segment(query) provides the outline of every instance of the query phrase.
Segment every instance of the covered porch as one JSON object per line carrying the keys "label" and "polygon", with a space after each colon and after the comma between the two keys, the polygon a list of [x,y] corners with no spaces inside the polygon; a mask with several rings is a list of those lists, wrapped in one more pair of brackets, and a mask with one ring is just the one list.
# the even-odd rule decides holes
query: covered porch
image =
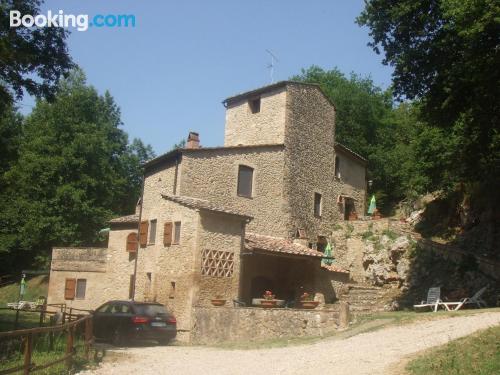
{"label": "covered porch", "polygon": [[247,306],[258,306],[266,291],[270,291],[279,304],[275,307],[298,308],[301,297],[306,292],[310,298],[319,302],[321,308],[326,304],[333,304],[337,299],[334,286],[334,281],[345,282],[349,279],[349,273],[334,265],[328,266],[322,263],[322,259],[328,259],[323,252],[311,249],[305,246],[286,239],[247,233],[245,237],[245,251],[242,257],[240,279],[240,301]]}

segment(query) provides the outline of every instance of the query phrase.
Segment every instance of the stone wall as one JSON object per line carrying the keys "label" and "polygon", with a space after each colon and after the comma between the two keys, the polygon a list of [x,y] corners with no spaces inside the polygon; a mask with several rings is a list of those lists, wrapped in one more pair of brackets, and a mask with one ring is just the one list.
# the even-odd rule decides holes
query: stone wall
{"label": "stone wall", "polygon": [[[93,309],[107,300],[108,292],[104,286],[109,282],[106,270],[107,249],[103,248],[54,248],[52,256],[51,271],[49,280],[48,299],[48,304],[57,304],[64,303],[69,307],[84,309]],[[81,299],[65,300],[65,282],[67,278],[76,279],[82,279],[86,280],[86,290],[85,297]]]}
{"label": "stone wall", "polygon": [[[356,160],[352,157],[343,153],[337,151],[336,154],[339,160],[340,179],[336,175],[333,182],[334,196],[337,197],[340,195],[346,197],[346,196],[354,199],[354,205],[358,216],[362,216],[366,214],[366,167],[361,162]],[[343,219],[344,205],[339,203],[337,212],[339,213],[338,219]]]}
{"label": "stone wall", "polygon": [[271,144],[280,144],[284,142],[286,97],[286,87],[279,87],[272,91],[261,94],[260,112],[256,113],[252,113],[249,107],[247,98],[229,104],[226,113],[225,133],[224,146]]}
{"label": "stone wall", "polygon": [[[236,148],[188,151],[183,154],[182,169],[182,179],[180,189],[180,194],[198,198],[206,199],[217,205],[238,210],[254,218],[247,226],[247,231],[270,235],[287,237],[285,224],[288,210],[287,202],[283,199],[283,185],[284,153],[282,144],[274,146],[236,149]],[[237,188],[238,168],[240,164],[254,168],[253,194],[251,198],[237,196]]]}
{"label": "stone wall", "polygon": [[[285,160],[285,197],[291,209],[291,215],[287,225],[289,233],[294,233],[297,228],[304,228],[308,238],[315,243],[318,235],[326,236],[330,234],[332,225],[338,218],[336,202],[332,189],[332,184],[334,180],[334,163],[335,109],[317,87],[292,84],[288,86],[286,139],[285,140],[286,151]],[[321,217],[314,217],[314,193],[322,194],[322,210]]]}
{"label": "stone wall", "polygon": [[202,267],[202,260],[199,253],[196,262],[197,286],[197,294],[195,300],[195,305],[200,306],[210,306],[210,300],[219,296],[230,301],[239,297],[240,265],[240,256],[244,237],[245,227],[239,218],[207,212],[203,212],[201,216],[201,235],[199,247],[200,251],[207,250],[216,250],[232,254],[232,272],[231,276],[222,276],[202,275],[200,271]]}
{"label": "stone wall", "polygon": [[[322,336],[337,329],[341,328],[339,318],[346,315],[345,311],[341,314],[341,304],[335,304],[328,309],[321,310],[279,309],[247,308],[217,307],[198,307],[194,309],[194,326],[192,332],[192,342],[198,344],[211,344],[223,342],[256,341],[278,338],[313,336]],[[340,320],[345,324],[345,318]]]}

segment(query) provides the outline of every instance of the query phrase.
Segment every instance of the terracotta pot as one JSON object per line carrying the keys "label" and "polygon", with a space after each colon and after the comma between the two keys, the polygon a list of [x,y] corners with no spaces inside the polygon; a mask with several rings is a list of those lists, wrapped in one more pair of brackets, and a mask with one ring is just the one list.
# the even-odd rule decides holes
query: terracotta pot
{"label": "terracotta pot", "polygon": [[319,303],[319,301],[300,301],[300,308],[307,309],[313,309],[317,307]]}
{"label": "terracotta pot", "polygon": [[213,306],[224,306],[226,302],[226,300],[225,299],[212,299],[211,302]]}
{"label": "terracotta pot", "polygon": [[262,300],[261,301],[261,306],[265,308],[269,308],[276,307],[277,303],[277,300],[270,300],[264,299]]}

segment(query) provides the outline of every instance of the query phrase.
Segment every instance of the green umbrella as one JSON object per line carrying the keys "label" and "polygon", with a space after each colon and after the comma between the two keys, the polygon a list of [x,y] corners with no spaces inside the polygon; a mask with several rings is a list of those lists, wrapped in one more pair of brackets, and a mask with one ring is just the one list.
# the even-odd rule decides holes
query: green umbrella
{"label": "green umbrella", "polygon": [[330,265],[333,263],[333,259],[330,259],[333,257],[331,244],[329,242],[326,247],[324,252],[325,258],[323,258],[321,262],[326,265]]}
{"label": "green umbrella", "polygon": [[375,211],[376,207],[376,202],[375,195],[372,195],[372,197],[370,201],[370,204],[368,210],[368,214],[371,215]]}
{"label": "green umbrella", "polygon": [[24,295],[26,291],[27,287],[25,279],[25,278],[24,274],[21,280],[20,287],[20,297],[22,298]]}

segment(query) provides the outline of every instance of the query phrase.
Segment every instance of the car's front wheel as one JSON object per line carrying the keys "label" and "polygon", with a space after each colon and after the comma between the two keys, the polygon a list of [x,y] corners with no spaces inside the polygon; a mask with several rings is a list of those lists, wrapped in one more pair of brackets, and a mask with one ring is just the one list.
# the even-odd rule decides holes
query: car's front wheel
{"label": "car's front wheel", "polygon": [[124,340],[123,335],[119,329],[115,329],[111,338],[111,343],[115,346],[123,346],[124,344]]}

